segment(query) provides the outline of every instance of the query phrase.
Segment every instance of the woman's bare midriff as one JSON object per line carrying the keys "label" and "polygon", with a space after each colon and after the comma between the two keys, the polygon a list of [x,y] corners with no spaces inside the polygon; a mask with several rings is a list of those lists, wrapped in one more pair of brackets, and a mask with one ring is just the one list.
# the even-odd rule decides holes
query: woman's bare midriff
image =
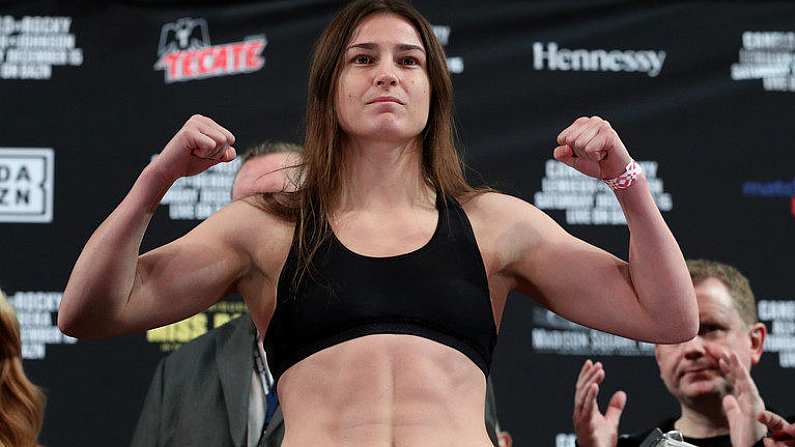
{"label": "woman's bare midriff", "polygon": [[390,334],[375,334],[347,341],[318,352],[294,365],[281,376],[278,385],[280,402],[284,417],[286,430],[282,447],[322,446],[327,447],[491,447],[484,423],[485,378],[481,370],[466,356],[453,348],[419,336]]}

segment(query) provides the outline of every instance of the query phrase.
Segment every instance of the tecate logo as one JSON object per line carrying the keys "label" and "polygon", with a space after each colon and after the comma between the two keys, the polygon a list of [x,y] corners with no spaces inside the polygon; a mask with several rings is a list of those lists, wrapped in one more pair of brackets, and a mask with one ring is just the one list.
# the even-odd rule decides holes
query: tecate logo
{"label": "tecate logo", "polygon": [[162,27],[158,53],[159,58],[154,67],[158,70],[164,70],[166,83],[253,72],[261,69],[266,64],[262,53],[267,44],[267,38],[263,35],[251,36],[242,41],[210,46],[209,32],[206,21],[202,19],[183,18],[173,23],[166,24]]}

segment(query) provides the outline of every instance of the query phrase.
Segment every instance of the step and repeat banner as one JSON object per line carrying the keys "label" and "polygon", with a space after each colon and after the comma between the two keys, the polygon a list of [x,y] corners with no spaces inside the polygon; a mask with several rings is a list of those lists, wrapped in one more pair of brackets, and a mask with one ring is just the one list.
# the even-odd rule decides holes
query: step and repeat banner
{"label": "step and repeat banner", "polygon": [[[416,0],[415,4],[428,18],[445,49],[456,92],[456,112],[462,151],[473,179],[534,203],[574,235],[626,258],[628,228],[611,192],[551,159],[556,135],[580,115],[598,115],[608,119],[646,171],[656,202],[688,257],[715,259],[734,265],[749,277],[770,334],[762,361],[752,372],[768,405],[792,414],[792,385],[795,374],[795,170],[792,118],[795,114],[795,5],[789,2],[669,2],[570,1],[501,2]],[[246,311],[239,299],[230,296],[203,313],[172,326],[104,341],[83,342],[60,334],[55,324],[61,295],[71,269],[85,241],[127,192],[140,171],[194,112],[210,116],[236,134],[240,150],[266,140],[301,142],[308,64],[313,43],[339,7],[339,1],[133,2],[0,1],[0,285],[10,297],[23,327],[25,369],[49,396],[41,442],[49,447],[128,445],[156,363],[175,348]],[[515,446],[573,446],[570,420],[575,379],[585,358],[603,361],[608,374],[601,396],[603,404],[615,389],[625,389],[630,396],[621,427],[624,433],[643,429],[676,412],[678,407],[660,382],[652,346],[582,328],[534,305],[531,297],[511,296],[504,315],[493,373],[501,427],[512,434]],[[179,237],[227,202],[236,162],[178,182],[162,201],[143,243],[146,250]]]}

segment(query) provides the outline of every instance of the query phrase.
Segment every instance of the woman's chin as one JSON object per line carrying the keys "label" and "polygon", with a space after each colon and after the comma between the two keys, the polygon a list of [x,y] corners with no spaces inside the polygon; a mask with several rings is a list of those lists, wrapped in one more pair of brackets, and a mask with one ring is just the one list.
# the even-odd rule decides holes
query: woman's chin
{"label": "woman's chin", "polygon": [[373,139],[388,142],[393,142],[410,140],[416,138],[420,133],[422,129],[417,129],[411,128],[401,123],[388,120],[380,120],[372,126],[370,126],[363,132],[359,136],[369,139]]}

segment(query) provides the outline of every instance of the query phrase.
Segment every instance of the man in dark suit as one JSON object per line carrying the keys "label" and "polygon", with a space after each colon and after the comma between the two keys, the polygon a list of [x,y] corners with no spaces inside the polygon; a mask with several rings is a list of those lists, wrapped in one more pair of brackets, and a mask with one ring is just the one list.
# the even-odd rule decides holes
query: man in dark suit
{"label": "man in dark suit", "polygon": [[[696,337],[684,343],[655,346],[655,355],[663,382],[670,393],[680,403],[680,414],[661,421],[657,426],[664,432],[675,430],[681,432],[685,441],[693,445],[705,447],[743,447],[780,446],[766,436],[768,429],[782,431],[778,436],[785,437],[786,422],[771,413],[765,413],[768,419],[759,419],[766,408],[750,372],[752,366],[758,363],[763,353],[766,334],[765,325],[758,320],[756,301],[747,278],[734,267],[714,261],[696,260],[687,262],[698,301],[700,328]],[[605,374],[602,364],[589,361],[582,368],[576,387],[573,419],[578,445],[582,447],[638,447],[653,430],[646,430],[635,434],[618,436],[619,420],[627,398],[623,391],[615,392],[603,415],[598,408],[597,395]]]}
{"label": "man in dark suit", "polygon": [[249,444],[249,404],[252,388],[252,372],[254,368],[253,346],[256,341],[256,330],[248,314],[244,315],[193,340],[163,359],[158,366],[148,392],[131,445],[135,447],[176,446],[228,446],[243,447],[248,446],[275,447],[280,445],[284,430],[281,414],[278,408],[256,444]]}

